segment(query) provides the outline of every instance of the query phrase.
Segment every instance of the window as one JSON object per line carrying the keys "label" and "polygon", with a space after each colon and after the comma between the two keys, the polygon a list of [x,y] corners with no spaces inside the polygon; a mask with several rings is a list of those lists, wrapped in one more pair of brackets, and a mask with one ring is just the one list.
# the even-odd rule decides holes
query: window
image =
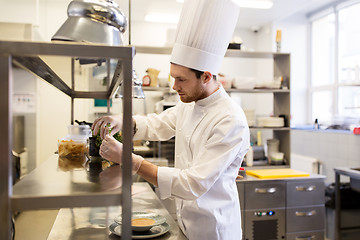
{"label": "window", "polygon": [[313,118],[315,119],[319,119],[320,122],[323,122],[328,119],[331,119],[332,113],[332,95],[330,91],[324,91],[326,90],[322,91],[314,91],[312,95],[313,103],[312,107],[313,111]]}
{"label": "window", "polygon": [[321,124],[330,124],[339,119],[360,119],[360,39],[360,29],[358,25],[360,21],[360,3],[344,6],[339,6],[324,16],[317,18],[311,22],[311,84],[310,88],[311,116],[313,122],[317,118]]}
{"label": "window", "polygon": [[338,67],[339,71],[339,80],[340,84],[338,92],[338,113],[340,116],[348,118],[353,117],[360,117],[360,79],[359,75],[360,69],[359,70],[360,60],[360,30],[359,26],[360,18],[360,3],[346,8],[339,10],[339,39],[338,50],[339,62]]}
{"label": "window", "polygon": [[345,86],[339,88],[338,106],[339,116],[341,116],[345,118],[359,118],[360,114],[360,86]]}
{"label": "window", "polygon": [[313,61],[312,70],[312,86],[322,86],[334,83],[333,69],[334,63],[334,50],[333,52],[335,41],[335,14],[331,14],[327,16],[313,22],[312,27],[312,63]]}

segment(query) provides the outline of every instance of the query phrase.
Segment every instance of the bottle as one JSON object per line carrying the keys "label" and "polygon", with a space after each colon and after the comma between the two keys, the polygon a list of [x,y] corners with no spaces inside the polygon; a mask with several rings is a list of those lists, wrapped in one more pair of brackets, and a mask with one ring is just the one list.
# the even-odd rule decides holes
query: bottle
{"label": "bottle", "polygon": [[257,146],[261,146],[262,144],[262,132],[261,131],[257,131]]}
{"label": "bottle", "polygon": [[253,149],[251,145],[250,145],[249,149],[246,155],[246,166],[250,167],[253,166]]}
{"label": "bottle", "polygon": [[145,75],[142,80],[142,85],[145,86],[150,86],[151,82],[151,79],[149,75]]}
{"label": "bottle", "polygon": [[314,129],[319,129],[319,125],[318,120],[316,117],[314,124]]}
{"label": "bottle", "polygon": [[276,52],[281,52],[281,35],[282,31],[281,30],[277,30],[276,33]]}

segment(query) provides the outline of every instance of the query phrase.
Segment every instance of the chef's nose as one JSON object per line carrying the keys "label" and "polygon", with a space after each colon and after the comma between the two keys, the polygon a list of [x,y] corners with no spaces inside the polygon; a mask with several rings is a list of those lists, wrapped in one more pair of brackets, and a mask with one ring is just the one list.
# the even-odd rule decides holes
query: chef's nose
{"label": "chef's nose", "polygon": [[173,90],[178,91],[179,89],[179,87],[177,81],[176,79],[174,82],[173,88],[172,86]]}

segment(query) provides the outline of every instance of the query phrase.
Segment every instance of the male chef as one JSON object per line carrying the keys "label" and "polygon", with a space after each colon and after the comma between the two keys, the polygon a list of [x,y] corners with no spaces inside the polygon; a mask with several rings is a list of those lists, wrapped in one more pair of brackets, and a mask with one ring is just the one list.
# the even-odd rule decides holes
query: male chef
{"label": "male chef", "polygon": [[[215,76],[218,71],[235,27],[239,11],[239,7],[230,0],[188,0],[184,4],[177,30],[176,41],[172,51],[170,73],[175,80],[173,88],[178,94],[181,101],[174,107],[170,108],[158,115],[154,114],[133,117],[136,132],[133,140],[149,140],[158,141],[167,140],[175,136],[175,167],[158,167],[145,160],[140,156],[133,154],[133,172],[138,174],[151,183],[158,186],[161,199],[175,197],[178,224],[183,232],[189,239],[196,240],[202,239],[235,240],[242,239],[240,207],[238,194],[235,180],[243,158],[249,148],[249,130],[243,110],[228,95],[223,88],[216,80]],[[103,142],[100,149],[100,155],[104,158],[121,164],[122,152],[122,144],[116,141],[112,136],[108,134],[107,123],[114,129],[122,129],[122,117],[106,116],[96,120],[92,127],[95,135],[100,131]]]}

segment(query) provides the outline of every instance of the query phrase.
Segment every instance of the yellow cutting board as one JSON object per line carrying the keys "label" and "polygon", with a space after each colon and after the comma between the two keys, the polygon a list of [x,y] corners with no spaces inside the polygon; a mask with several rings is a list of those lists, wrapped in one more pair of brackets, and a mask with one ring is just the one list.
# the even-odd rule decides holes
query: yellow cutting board
{"label": "yellow cutting board", "polygon": [[274,178],[278,178],[297,177],[305,177],[311,175],[308,173],[304,172],[288,168],[284,168],[280,169],[264,169],[250,170],[246,170],[246,174],[254,176],[260,178],[265,179]]}

